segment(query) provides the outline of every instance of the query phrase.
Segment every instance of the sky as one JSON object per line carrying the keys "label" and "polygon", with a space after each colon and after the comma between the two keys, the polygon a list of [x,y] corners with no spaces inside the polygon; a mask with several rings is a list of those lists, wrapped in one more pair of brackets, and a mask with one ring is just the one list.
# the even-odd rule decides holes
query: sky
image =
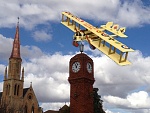
{"label": "sky", "polygon": [[128,60],[133,64],[126,66],[119,66],[113,61],[98,50],[91,50],[86,42],[84,42],[84,52],[92,58],[94,62],[94,72],[95,80],[94,87],[99,88],[98,94],[101,95],[103,101],[103,109],[108,113],[150,113],[150,41],[150,0],[78,0],[9,0],[1,0],[0,3],[0,91],[3,91],[3,77],[6,65],[7,67],[12,48],[12,44],[15,34],[16,27],[19,16],[20,34],[21,48],[22,66],[25,70],[25,78],[24,87],[29,87],[31,82],[40,105],[45,111],[49,109],[57,110],[65,104],[69,105],[70,98],[70,85],[68,81],[69,73],[69,62],[70,58],[79,53],[79,48],[73,47],[72,42],[73,32],[61,24],[61,11],[68,11],[95,26],[99,26],[105,24],[109,21],[112,21],[126,28],[125,34],[129,37],[125,39],[118,38],[118,40],[135,50],[135,51],[129,53]]}

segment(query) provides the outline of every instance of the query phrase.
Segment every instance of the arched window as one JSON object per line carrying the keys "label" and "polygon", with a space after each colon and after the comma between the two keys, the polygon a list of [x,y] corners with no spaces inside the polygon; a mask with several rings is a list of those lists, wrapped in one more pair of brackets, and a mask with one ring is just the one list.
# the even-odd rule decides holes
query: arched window
{"label": "arched window", "polygon": [[27,113],[27,106],[25,104],[24,113]]}
{"label": "arched window", "polygon": [[8,86],[8,96],[10,93],[10,83]]}
{"label": "arched window", "polygon": [[18,84],[17,91],[17,97],[19,94],[19,86]]}
{"label": "arched window", "polygon": [[14,91],[14,95],[16,95],[17,88],[17,84],[15,84]]}
{"label": "arched window", "polygon": [[8,83],[7,88],[7,95],[9,95],[10,85]]}
{"label": "arched window", "polygon": [[31,113],[34,113],[34,106],[32,106],[32,108]]}
{"label": "arched window", "polygon": [[8,87],[10,86],[6,85],[6,95],[8,95]]}

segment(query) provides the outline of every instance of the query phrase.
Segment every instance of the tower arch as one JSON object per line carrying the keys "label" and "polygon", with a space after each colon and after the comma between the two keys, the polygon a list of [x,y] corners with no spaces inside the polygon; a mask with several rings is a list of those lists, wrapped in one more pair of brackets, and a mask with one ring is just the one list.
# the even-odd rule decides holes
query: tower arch
{"label": "tower arch", "polygon": [[34,105],[32,105],[31,112],[32,113],[34,113]]}
{"label": "tower arch", "polygon": [[28,113],[28,108],[26,104],[24,108],[24,113]]}
{"label": "tower arch", "polygon": [[14,87],[14,95],[16,95],[17,88],[17,84],[15,84]]}
{"label": "tower arch", "polygon": [[17,96],[19,96],[20,85],[18,83],[17,90]]}

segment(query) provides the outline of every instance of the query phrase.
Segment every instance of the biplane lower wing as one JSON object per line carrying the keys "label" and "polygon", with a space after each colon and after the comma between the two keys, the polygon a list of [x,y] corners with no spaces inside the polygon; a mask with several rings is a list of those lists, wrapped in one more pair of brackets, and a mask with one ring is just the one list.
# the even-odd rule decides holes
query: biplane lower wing
{"label": "biplane lower wing", "polygon": [[[124,53],[119,54],[113,50],[111,49],[113,48],[109,49],[111,48],[101,43],[101,46],[99,46],[100,44],[99,45],[99,40],[95,41],[90,41],[91,44],[95,46],[98,50],[102,51],[103,53],[109,57],[119,65],[123,65],[121,66],[126,65],[132,64],[125,58],[123,58],[122,54]],[[128,54],[127,52],[126,54]]]}
{"label": "biplane lower wing", "polygon": [[[96,39],[97,40],[90,38],[84,38],[81,36],[76,36],[76,37],[75,41],[79,41],[83,40],[81,41],[85,40],[87,41],[93,46],[104,53],[104,54],[110,58],[119,65],[120,65],[122,66],[132,64],[127,60],[128,52],[135,51],[131,49],[130,49],[123,52],[119,50],[118,49],[111,45],[109,46],[105,44],[108,43],[100,38]],[[116,52],[116,51],[120,51],[120,54]]]}

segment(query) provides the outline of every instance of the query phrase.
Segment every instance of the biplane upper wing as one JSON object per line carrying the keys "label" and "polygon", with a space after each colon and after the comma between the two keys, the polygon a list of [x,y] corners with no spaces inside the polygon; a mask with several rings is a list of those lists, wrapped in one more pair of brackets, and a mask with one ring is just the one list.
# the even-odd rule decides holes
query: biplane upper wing
{"label": "biplane upper wing", "polygon": [[[106,55],[116,62],[117,64],[122,65],[127,65],[131,63],[127,60],[128,52],[130,52],[134,51],[134,50],[128,47],[122,43],[116,40],[110,36],[108,35],[102,35],[104,34],[103,30],[106,28],[97,28],[88,23],[81,19],[75,16],[68,12],[62,12],[62,21],[61,23],[70,29],[74,32],[76,32],[76,29],[80,30],[81,27],[84,27],[86,30],[87,31],[93,35],[93,34],[99,38],[95,39],[90,36],[92,35],[87,35],[86,38],[84,38],[81,36],[77,36],[75,40],[76,41],[86,40],[87,41],[92,45],[101,51]],[[107,28],[113,24],[112,22],[105,24],[107,25],[106,29]],[[120,35],[117,36],[123,36],[126,37],[124,35],[122,31]],[[115,25],[118,26],[114,29],[118,29],[119,25]],[[63,17],[65,16],[66,18]]]}

